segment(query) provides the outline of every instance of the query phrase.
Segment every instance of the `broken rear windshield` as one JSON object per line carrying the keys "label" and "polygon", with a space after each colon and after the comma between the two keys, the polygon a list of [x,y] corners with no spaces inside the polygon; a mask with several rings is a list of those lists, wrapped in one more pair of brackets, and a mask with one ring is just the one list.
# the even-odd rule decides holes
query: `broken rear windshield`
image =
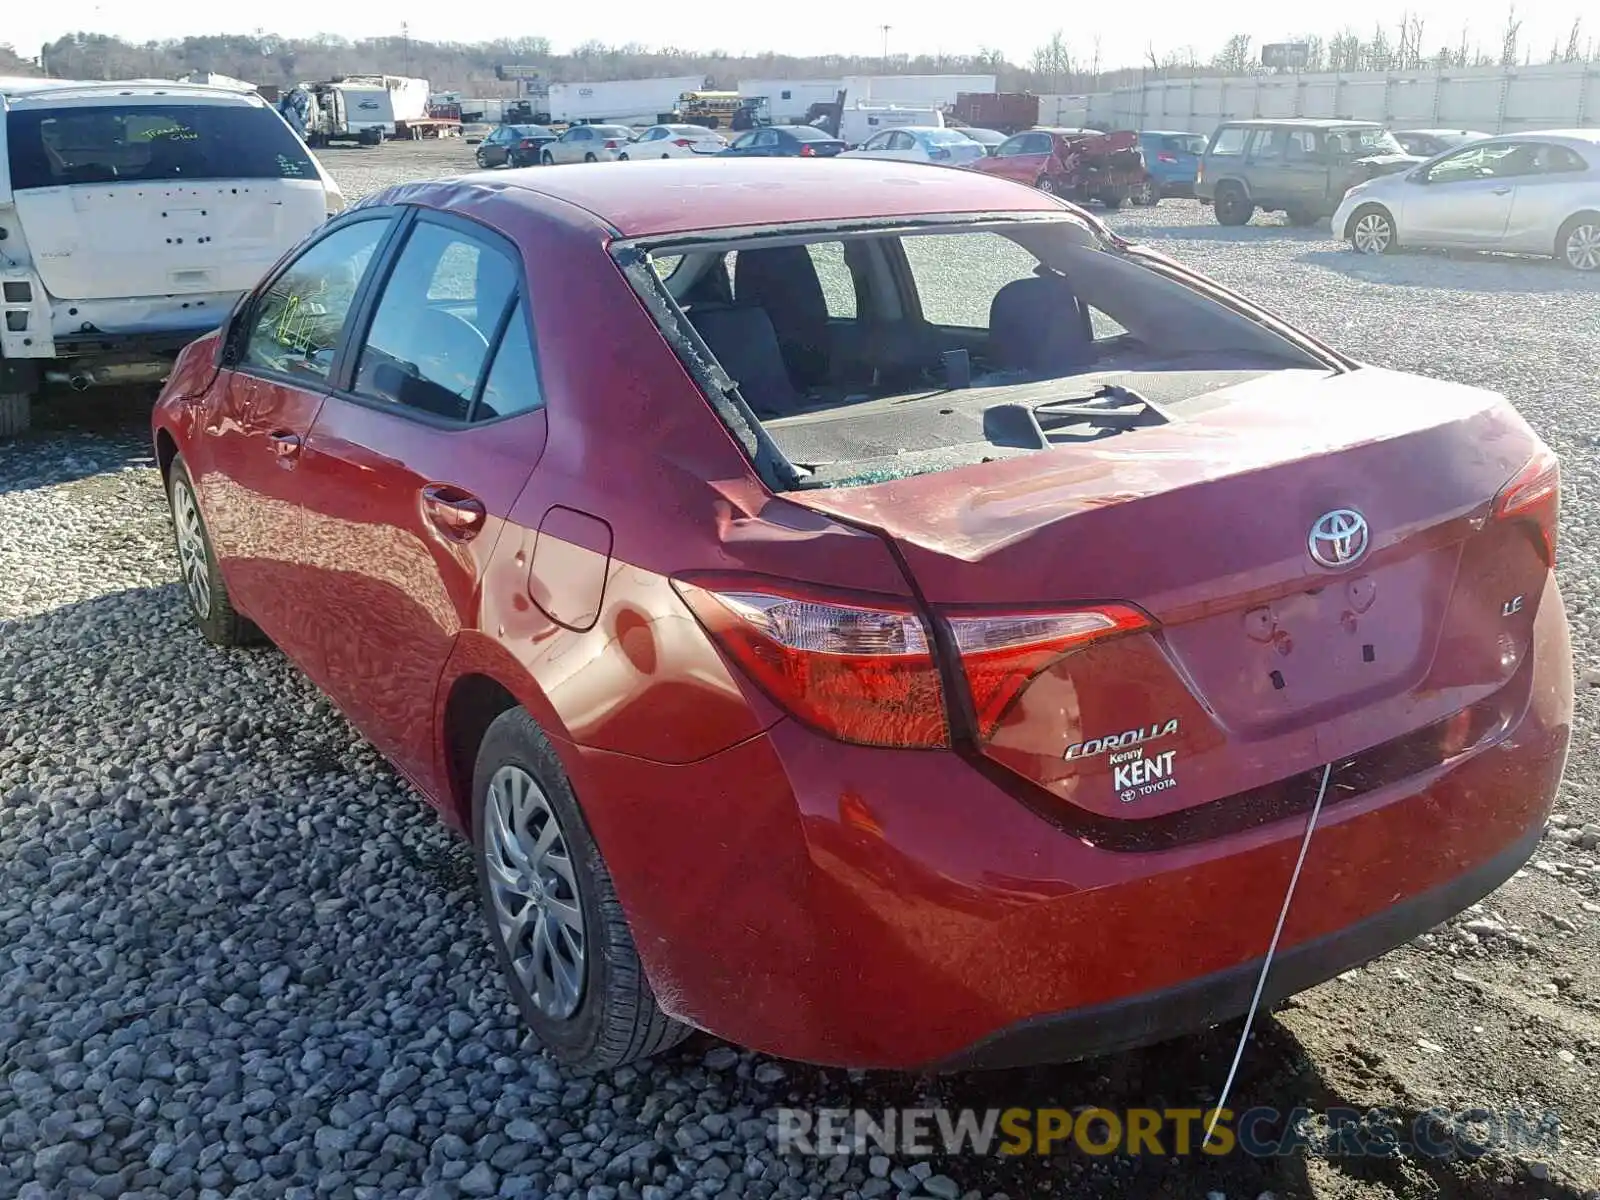
{"label": "broken rear windshield", "polygon": [[1339,364],[1242,304],[1208,296],[1174,268],[1110,243],[1076,220],[1014,219],[784,236],[781,228],[743,237],[617,248],[671,342],[727,420],[739,407],[722,404],[719,390],[744,402],[750,427],[734,433],[778,463],[789,487],[835,486],[933,470],[1109,437],[1165,422],[1219,390],[1271,370],[1329,370]]}
{"label": "broken rear windshield", "polygon": [[137,104],[13,110],[7,128],[13,190],[91,183],[220,179],[317,179],[317,173],[305,148],[276,115],[262,107],[236,105]]}

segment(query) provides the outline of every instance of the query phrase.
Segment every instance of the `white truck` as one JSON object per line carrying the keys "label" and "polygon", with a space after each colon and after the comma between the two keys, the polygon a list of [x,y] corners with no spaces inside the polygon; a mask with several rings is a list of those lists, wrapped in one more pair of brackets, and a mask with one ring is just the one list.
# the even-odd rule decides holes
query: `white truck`
{"label": "white truck", "polygon": [[657,123],[660,114],[673,112],[677,108],[681,94],[705,89],[705,76],[683,76],[679,77],[635,80],[553,83],[548,86],[548,113],[552,123],[602,122],[649,125]]}
{"label": "white truck", "polygon": [[423,79],[386,75],[340,76],[333,80],[303,85],[313,99],[313,108],[307,126],[307,143],[315,147],[337,141],[355,141],[362,145],[375,146],[396,135],[398,125],[427,119],[430,85]]}

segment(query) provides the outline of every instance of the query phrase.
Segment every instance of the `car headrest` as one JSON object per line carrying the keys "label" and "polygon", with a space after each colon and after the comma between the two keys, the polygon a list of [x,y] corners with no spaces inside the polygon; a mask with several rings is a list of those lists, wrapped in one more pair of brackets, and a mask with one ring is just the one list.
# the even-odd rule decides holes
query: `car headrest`
{"label": "car headrest", "polygon": [[1093,363],[1095,352],[1093,336],[1087,313],[1067,278],[1053,273],[1018,279],[1002,287],[992,299],[989,320],[989,353],[996,363],[1005,368],[1045,374],[1066,372]]}
{"label": "car headrest", "polygon": [[764,309],[752,306],[698,305],[688,314],[692,323],[723,368],[734,381],[747,404],[760,415],[781,416],[796,410],[801,405],[801,397],[790,379],[770,316]]}

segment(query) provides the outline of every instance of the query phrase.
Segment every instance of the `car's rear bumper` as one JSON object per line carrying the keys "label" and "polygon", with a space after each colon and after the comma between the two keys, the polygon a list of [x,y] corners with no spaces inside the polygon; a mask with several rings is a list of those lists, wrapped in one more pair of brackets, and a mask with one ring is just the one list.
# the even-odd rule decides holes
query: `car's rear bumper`
{"label": "car's rear bumper", "polygon": [[[953,754],[847,747],[784,721],[758,736],[698,763],[668,767],[606,752],[561,748],[627,913],[649,978],[669,1013],[739,1043],[783,1056],[846,1066],[908,1068],[992,1065],[1079,1057],[1158,1040],[1244,1012],[1304,833],[1304,814],[1154,851],[1114,851],[1058,829]],[[1272,995],[1286,995],[1381,953],[1466,906],[1514,870],[1535,843],[1559,784],[1572,722],[1572,674],[1566,618],[1553,581],[1540,601],[1533,650],[1513,681],[1509,718],[1493,737],[1418,774],[1334,801],[1323,812],[1283,934]]]}

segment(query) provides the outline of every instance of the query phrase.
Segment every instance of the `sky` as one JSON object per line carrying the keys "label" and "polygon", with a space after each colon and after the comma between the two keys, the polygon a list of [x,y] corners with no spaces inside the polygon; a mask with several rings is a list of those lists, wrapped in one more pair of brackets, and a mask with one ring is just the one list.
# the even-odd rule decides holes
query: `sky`
{"label": "sky", "polygon": [[[398,35],[404,21],[415,38],[470,41],[502,36],[545,36],[559,52],[590,39],[755,53],[773,49],[800,55],[831,53],[880,54],[887,34],[889,53],[962,53],[993,46],[1021,64],[1060,27],[1076,57],[1088,64],[1098,35],[1102,66],[1138,65],[1152,46],[1158,56],[1190,47],[1207,59],[1232,32],[1250,33],[1257,45],[1306,33],[1334,34],[1347,25],[1366,38],[1381,20],[1395,42],[1406,0],[1346,0],[1338,6],[1312,5],[1302,9],[1278,0],[1233,0],[1224,7],[1152,0],[1136,7],[1098,4],[1065,7],[1016,0],[999,10],[948,0],[877,0],[868,6],[843,0],[812,0],[800,7],[773,1],[719,8],[716,20],[682,20],[680,6],[619,0],[600,10],[581,4],[536,6],[508,6],[504,16],[485,15],[463,22],[457,8],[431,0],[340,0],[330,5],[263,6],[234,21],[212,0],[166,0],[161,4],[114,0],[13,0],[0,27],[0,39],[31,58],[43,43],[77,30],[118,35],[132,41],[256,30],[290,37],[329,33],[350,37]],[[1464,22],[1470,39],[1498,51],[1507,15],[1507,0],[1424,0],[1409,9],[1424,19],[1424,48],[1459,44]],[[1574,16],[1588,10],[1585,36],[1600,39],[1600,9],[1590,0],[1525,0],[1518,6],[1523,44],[1542,62],[1556,39],[1564,45]]]}

